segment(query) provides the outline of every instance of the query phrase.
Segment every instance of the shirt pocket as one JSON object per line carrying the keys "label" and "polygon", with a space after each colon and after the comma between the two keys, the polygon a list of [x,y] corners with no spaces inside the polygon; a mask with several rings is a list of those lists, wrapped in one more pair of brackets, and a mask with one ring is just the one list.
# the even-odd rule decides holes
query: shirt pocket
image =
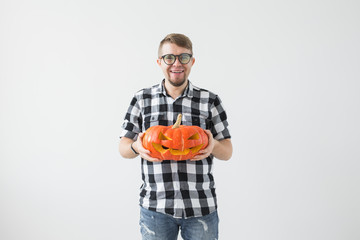
{"label": "shirt pocket", "polygon": [[210,125],[210,120],[205,117],[201,115],[197,116],[193,116],[190,114],[188,114],[184,113],[182,124],[182,125],[193,126],[198,126],[202,128],[203,129],[209,129]]}
{"label": "shirt pocket", "polygon": [[165,119],[165,114],[159,113],[161,114],[148,114],[144,116],[144,122],[143,120],[144,126],[144,131],[153,126],[160,125],[166,125],[167,123],[167,121]]}

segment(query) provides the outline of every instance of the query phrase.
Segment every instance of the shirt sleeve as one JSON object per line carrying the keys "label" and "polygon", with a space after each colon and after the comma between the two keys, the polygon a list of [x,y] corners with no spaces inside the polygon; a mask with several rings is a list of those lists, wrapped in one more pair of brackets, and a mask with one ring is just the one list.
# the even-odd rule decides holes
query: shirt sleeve
{"label": "shirt sleeve", "polygon": [[141,131],[142,127],[142,120],[141,109],[139,105],[138,99],[134,96],[132,100],[125,116],[124,121],[122,125],[122,131],[120,135],[120,139],[122,137],[126,137],[131,139],[136,140],[138,135]]}
{"label": "shirt sleeve", "polygon": [[212,105],[211,106],[211,127],[210,129],[213,135],[214,139],[219,140],[228,139],[226,138],[231,138],[231,136],[228,127],[227,116],[222,103],[219,97],[216,95],[215,99]]}

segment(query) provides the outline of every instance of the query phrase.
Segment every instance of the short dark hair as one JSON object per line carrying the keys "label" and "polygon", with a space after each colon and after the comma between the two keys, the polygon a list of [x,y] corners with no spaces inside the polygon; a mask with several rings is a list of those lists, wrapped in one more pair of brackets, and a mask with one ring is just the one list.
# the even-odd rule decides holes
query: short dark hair
{"label": "short dark hair", "polygon": [[177,45],[177,46],[185,48],[190,50],[191,52],[191,54],[193,54],[192,47],[192,43],[190,39],[186,36],[183,34],[176,33],[172,33],[165,36],[165,37],[160,43],[158,50],[158,55],[160,58],[162,46],[166,43],[172,43]]}

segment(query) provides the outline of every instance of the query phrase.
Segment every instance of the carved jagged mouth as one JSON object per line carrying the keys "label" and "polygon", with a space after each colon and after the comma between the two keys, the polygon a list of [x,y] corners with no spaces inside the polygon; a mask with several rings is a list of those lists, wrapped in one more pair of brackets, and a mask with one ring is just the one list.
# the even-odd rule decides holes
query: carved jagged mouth
{"label": "carved jagged mouth", "polygon": [[173,155],[186,155],[191,151],[192,154],[196,153],[201,149],[204,144],[199,145],[191,148],[184,149],[184,150],[169,148],[164,146],[160,144],[152,143],[152,144],[156,151],[157,151],[163,154],[164,153],[168,151]]}
{"label": "carved jagged mouth", "polygon": [[[156,151],[157,151],[163,154],[164,153],[168,151],[173,155],[186,155],[191,151],[193,154],[198,152],[202,147],[204,144],[199,145],[194,147],[185,149],[183,150],[179,149],[169,148],[163,145],[155,143],[152,143],[152,144]],[[199,133],[195,133],[195,134],[189,137],[188,140],[196,140],[200,139],[200,137]],[[172,139],[166,136],[161,132],[160,131],[159,138],[161,140],[172,140]]]}

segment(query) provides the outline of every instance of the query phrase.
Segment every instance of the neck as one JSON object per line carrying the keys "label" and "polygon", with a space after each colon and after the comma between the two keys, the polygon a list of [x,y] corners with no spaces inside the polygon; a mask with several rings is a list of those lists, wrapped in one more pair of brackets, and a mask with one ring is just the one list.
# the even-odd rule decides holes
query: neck
{"label": "neck", "polygon": [[164,83],[164,87],[165,87],[167,93],[174,99],[175,99],[180,96],[181,96],[188,84],[188,80],[187,80],[180,86],[174,86],[168,82],[169,81],[165,79]]}

